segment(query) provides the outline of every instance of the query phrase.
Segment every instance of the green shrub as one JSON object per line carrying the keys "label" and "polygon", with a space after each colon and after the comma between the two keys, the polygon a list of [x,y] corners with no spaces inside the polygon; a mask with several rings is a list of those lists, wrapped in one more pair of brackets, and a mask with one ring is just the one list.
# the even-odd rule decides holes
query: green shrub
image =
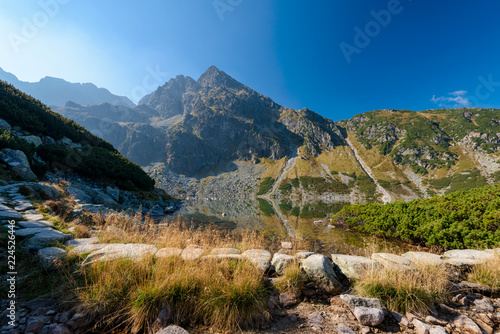
{"label": "green shrub", "polygon": [[274,179],[270,177],[265,177],[261,182],[259,186],[259,191],[258,189],[257,195],[261,195],[265,194],[270,190],[271,190],[273,186],[275,181]]}

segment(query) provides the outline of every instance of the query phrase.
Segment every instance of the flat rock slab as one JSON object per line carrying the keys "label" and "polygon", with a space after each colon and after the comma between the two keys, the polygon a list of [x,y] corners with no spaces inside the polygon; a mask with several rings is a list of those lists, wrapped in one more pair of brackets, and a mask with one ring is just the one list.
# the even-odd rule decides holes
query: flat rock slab
{"label": "flat rock slab", "polygon": [[384,309],[380,300],[376,298],[368,298],[358,297],[353,295],[347,294],[343,294],[338,297],[345,303],[343,304],[347,305],[353,312],[356,307],[362,307],[379,309],[383,310]]}
{"label": "flat rock slab", "polygon": [[440,265],[444,264],[444,261],[442,260],[440,255],[432,254],[434,253],[422,252],[409,252],[402,254],[402,256],[410,261],[414,264],[419,265],[417,264],[432,265]]}
{"label": "flat rock slab", "polygon": [[11,211],[12,209],[11,207],[1,204],[0,205],[0,211]]}
{"label": "flat rock slab", "polygon": [[24,218],[16,211],[11,209],[10,210],[6,210],[0,211],[0,219],[20,219]]}
{"label": "flat rock slab", "polygon": [[340,269],[344,275],[350,279],[357,279],[361,278],[364,273],[371,270],[378,269],[382,268],[382,265],[376,261],[365,257],[359,256],[355,256],[339,254],[332,254],[331,256],[333,261]]}
{"label": "flat rock slab", "polygon": [[157,251],[155,255],[157,257],[163,258],[167,257],[176,256],[180,256],[183,251],[184,250],[180,248],[166,247],[167,248],[162,248]]}
{"label": "flat rock slab", "polygon": [[478,250],[468,249],[463,250],[454,250],[448,251],[443,254],[442,258],[446,263],[451,264],[457,266],[463,266],[480,264],[481,263],[494,258],[494,254],[487,252]]}
{"label": "flat rock slab", "polygon": [[260,249],[252,249],[244,252],[242,255],[243,258],[249,261],[253,264],[259,268],[263,270],[267,270],[270,266],[271,254],[269,251]]}
{"label": "flat rock slab", "polygon": [[140,260],[143,256],[153,255],[157,252],[157,248],[153,245],[139,244],[109,244],[104,247],[96,251],[93,251],[87,258],[85,262],[87,263],[97,261],[104,261],[116,259],[121,258],[126,258],[134,260]]}
{"label": "flat rock slab", "polygon": [[231,254],[241,254],[241,251],[237,249],[233,248],[215,248],[211,250],[210,255],[214,255]]}
{"label": "flat rock slab", "polygon": [[40,249],[38,252],[38,256],[41,264],[46,268],[48,268],[52,269],[58,267],[66,256],[67,254],[65,250],[57,247],[48,247],[46,248]]}
{"label": "flat rock slab", "polygon": [[380,263],[386,267],[396,268],[401,269],[411,269],[412,265],[410,261],[406,258],[395,254],[385,253],[374,253],[371,255],[371,259]]}
{"label": "flat rock slab", "polygon": [[460,315],[453,320],[453,324],[457,327],[457,329],[465,331],[467,333],[482,334],[482,332],[478,325],[471,319],[464,315]]}
{"label": "flat rock slab", "polygon": [[33,209],[34,208],[32,204],[30,203],[22,203],[24,204],[20,204],[14,207],[15,210],[18,211],[25,211],[31,209]]}
{"label": "flat rock slab", "polygon": [[88,253],[99,250],[109,245],[110,244],[87,244],[83,245],[80,245],[75,247],[70,250],[70,253],[75,253],[80,255],[84,253]]}
{"label": "flat rock slab", "polygon": [[99,238],[97,237],[94,237],[90,238],[82,238],[69,240],[65,242],[65,245],[69,247],[76,247],[82,245],[96,244],[100,242]]}
{"label": "flat rock slab", "polygon": [[27,214],[23,215],[23,218],[29,221],[38,221],[43,219],[45,217],[41,214]]}
{"label": "flat rock slab", "polygon": [[209,254],[211,255],[203,256],[202,255],[201,259],[230,259],[241,260],[242,258],[243,257],[239,254]]}
{"label": "flat rock slab", "polygon": [[30,238],[26,240],[24,246],[30,249],[39,249],[43,248],[52,243],[57,242],[64,242],[72,238],[72,234],[65,234],[59,231],[51,229],[45,229],[45,230],[36,234]]}
{"label": "flat rock slab", "polygon": [[19,226],[26,229],[31,228],[48,228],[53,226],[54,224],[50,222],[46,221],[21,221],[17,223],[18,225]]}
{"label": "flat rock slab", "polygon": [[16,236],[23,237],[25,237],[36,234],[46,231],[55,231],[55,230],[49,227],[33,227],[29,228],[25,228],[21,229],[16,232]]}

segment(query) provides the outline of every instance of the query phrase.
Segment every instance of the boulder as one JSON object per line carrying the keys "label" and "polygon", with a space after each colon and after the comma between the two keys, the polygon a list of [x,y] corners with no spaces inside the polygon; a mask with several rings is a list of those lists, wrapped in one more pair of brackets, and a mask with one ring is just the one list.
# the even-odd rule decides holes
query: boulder
{"label": "boulder", "polygon": [[11,130],[11,126],[8,122],[3,119],[0,119],[0,129],[9,130]]}
{"label": "boulder", "polygon": [[187,260],[195,260],[200,258],[204,252],[204,249],[199,246],[195,245],[189,245],[182,251],[181,255],[182,259]]}
{"label": "boulder", "polygon": [[210,255],[219,255],[236,254],[241,254],[241,251],[237,249],[233,248],[215,248],[211,250]]}
{"label": "boulder", "polygon": [[183,251],[183,249],[179,248],[168,247],[166,248],[159,249],[155,255],[157,257],[165,258],[166,257],[176,256],[180,256]]}
{"label": "boulder", "polygon": [[87,253],[99,250],[109,245],[110,244],[86,244],[77,246],[76,247],[71,249],[70,252],[71,253],[79,254],[80,255],[84,253]]}
{"label": "boulder", "polygon": [[162,329],[155,334],[189,334],[189,332],[181,327],[180,327],[176,325],[169,325],[169,326]]}
{"label": "boulder", "polygon": [[29,164],[28,160],[26,156],[23,151],[18,150],[14,150],[5,148],[0,151],[0,160],[6,163],[13,172],[19,177],[26,181],[34,181],[38,178],[32,171]]}
{"label": "boulder", "polygon": [[305,272],[311,281],[321,290],[327,293],[332,294],[336,294],[342,291],[342,286],[338,279],[336,275],[332,264],[330,260],[325,256],[319,254],[315,254],[310,256],[302,261],[302,268]]}
{"label": "boulder", "polygon": [[72,332],[65,326],[66,325],[53,323],[42,328],[38,334],[71,334],[74,332]]}
{"label": "boulder", "polygon": [[281,293],[279,296],[279,301],[282,306],[282,307],[287,308],[294,305],[298,304],[300,301],[300,300],[296,294],[293,294],[289,292],[284,292],[286,293]]}
{"label": "boulder", "polygon": [[120,191],[119,189],[115,187],[107,186],[106,189],[106,194],[111,197],[114,201],[119,202],[120,200]]}
{"label": "boulder", "polygon": [[314,252],[304,251],[300,251],[295,254],[295,258],[301,260],[299,259],[304,259],[314,254]]}
{"label": "boulder", "polygon": [[414,264],[435,265],[440,265],[444,264],[444,261],[442,260],[440,255],[432,254],[434,253],[422,252],[407,252],[401,256],[407,259],[412,263]]}
{"label": "boulder", "polygon": [[482,297],[484,298],[474,300],[474,305],[478,308],[484,311],[490,312],[494,312],[495,310],[493,304],[489,298],[485,297]]}
{"label": "boulder", "polygon": [[107,244],[106,246],[98,250],[91,252],[85,261],[85,264],[96,261],[104,261],[116,259],[121,258],[126,258],[138,261],[143,257],[150,255],[154,255],[157,251],[156,247],[152,245],[140,244]]}
{"label": "boulder", "polygon": [[49,247],[38,250],[38,255],[40,262],[45,268],[50,269],[55,269],[60,265],[67,254],[65,250],[57,247]]}
{"label": "boulder", "polygon": [[443,254],[442,258],[445,262],[445,263],[460,267],[479,264],[494,258],[494,254],[487,252],[478,250],[468,249],[462,250],[454,250],[448,251]]}
{"label": "boulder", "polygon": [[416,318],[415,317],[412,321],[416,334],[428,334],[432,327],[428,325],[420,320]]}
{"label": "boulder", "polygon": [[92,204],[93,203],[92,199],[87,193],[80,189],[72,187],[67,187],[66,190],[66,192],[76,200],[82,203]]}
{"label": "boulder", "polygon": [[150,216],[157,217],[164,216],[164,212],[163,208],[159,205],[156,205],[152,207],[148,212]]}
{"label": "boulder", "polygon": [[355,307],[353,313],[358,321],[359,321],[361,325],[366,326],[377,326],[383,322],[384,318],[384,312],[382,309],[359,306],[360,307]]}
{"label": "boulder", "polygon": [[456,317],[455,317],[453,321],[453,323],[456,327],[458,329],[467,333],[476,334],[482,334],[482,332],[479,326],[472,320],[466,316],[464,315],[460,315]]}
{"label": "boulder", "polygon": [[120,205],[109,196],[101,192],[100,192],[93,198],[95,202],[95,203],[104,205],[104,206],[115,209],[120,207]]}
{"label": "boulder", "polygon": [[406,258],[395,254],[385,253],[374,253],[371,255],[371,259],[380,263],[386,267],[394,268],[399,269],[405,270],[413,268],[412,267],[412,265],[410,261]]}
{"label": "boulder", "polygon": [[244,252],[242,255],[243,258],[249,261],[255,265],[259,268],[263,270],[267,270],[270,266],[271,254],[270,252],[266,250],[256,249],[252,249]]}
{"label": "boulder", "polygon": [[348,306],[353,312],[356,307],[376,308],[377,309],[385,310],[380,300],[376,298],[368,298],[358,297],[353,295],[347,294],[343,294],[339,296],[346,306]]}
{"label": "boulder", "polygon": [[54,186],[45,184],[37,183],[33,184],[32,183],[32,188],[39,194],[42,199],[46,199],[47,200],[51,199],[53,200],[59,198],[60,194],[59,192]]}
{"label": "boulder", "polygon": [[273,266],[275,271],[279,274],[283,274],[284,270],[291,264],[292,264],[295,259],[293,256],[285,254],[277,253],[275,253],[271,261],[271,265]]}
{"label": "boulder", "polygon": [[346,277],[350,279],[357,279],[361,278],[366,271],[370,271],[374,269],[379,269],[383,266],[375,261],[365,257],[359,256],[355,256],[339,254],[332,254],[331,256],[333,261],[339,268]]}
{"label": "boulder", "polygon": [[64,242],[72,238],[72,235],[63,233],[52,229],[47,229],[38,233],[26,240],[24,246],[29,249],[33,249],[37,250],[45,247],[51,243],[60,242]]}
{"label": "boulder", "polygon": [[42,141],[40,137],[32,135],[28,135],[30,136],[21,136],[20,138],[24,139],[26,141],[31,144],[35,145],[36,148],[42,144]]}

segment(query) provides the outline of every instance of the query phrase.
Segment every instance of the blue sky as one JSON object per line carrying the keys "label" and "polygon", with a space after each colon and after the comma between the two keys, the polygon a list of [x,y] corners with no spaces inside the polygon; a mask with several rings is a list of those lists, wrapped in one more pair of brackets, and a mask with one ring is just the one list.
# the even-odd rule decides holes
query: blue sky
{"label": "blue sky", "polygon": [[55,76],[74,82],[92,82],[117,94],[136,99],[178,74],[189,75],[196,79],[211,65],[215,65],[243,83],[287,107],[300,108],[306,107],[334,120],[344,119],[365,111],[388,108],[418,110],[461,106],[500,107],[500,19],[500,1],[367,0],[349,1],[332,0],[316,1],[282,0],[178,0],[123,1],[70,0],[9,1],[0,1],[0,67],[27,81],[36,81],[45,76]]}

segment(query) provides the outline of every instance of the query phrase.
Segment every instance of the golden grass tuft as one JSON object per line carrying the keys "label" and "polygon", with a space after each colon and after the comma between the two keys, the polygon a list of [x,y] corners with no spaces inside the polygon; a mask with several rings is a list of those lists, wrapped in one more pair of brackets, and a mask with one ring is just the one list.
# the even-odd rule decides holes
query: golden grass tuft
{"label": "golden grass tuft", "polygon": [[286,292],[290,293],[294,295],[300,295],[302,290],[304,289],[304,286],[307,281],[307,277],[304,271],[300,268],[300,264],[298,262],[294,262],[285,268],[281,276],[279,276],[277,280],[275,285],[277,289],[281,292]]}
{"label": "golden grass tuft", "polygon": [[409,270],[402,270],[395,268],[385,268],[381,270],[375,270],[368,272],[359,280],[354,283],[354,289],[358,295],[366,297],[378,298],[390,310],[401,312],[412,312],[420,314],[427,314],[433,304],[445,302],[449,299],[448,282],[448,272],[441,266],[437,266],[418,264],[415,269]]}
{"label": "golden grass tuft", "polygon": [[500,255],[497,254],[493,259],[486,261],[481,264],[474,266],[468,276],[468,281],[476,283],[494,290],[500,290]]}

